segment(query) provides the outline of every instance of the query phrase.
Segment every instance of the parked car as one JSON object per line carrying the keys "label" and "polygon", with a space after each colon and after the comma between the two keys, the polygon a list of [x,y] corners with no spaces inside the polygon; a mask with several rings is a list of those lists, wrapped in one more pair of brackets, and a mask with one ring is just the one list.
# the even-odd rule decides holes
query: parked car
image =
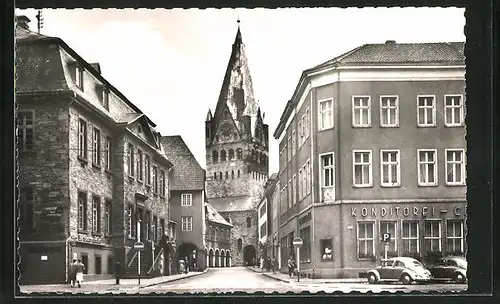
{"label": "parked car", "polygon": [[429,268],[434,280],[453,281],[457,283],[463,283],[467,281],[467,262],[464,257],[448,256],[439,259],[434,265]]}
{"label": "parked car", "polygon": [[367,272],[368,282],[372,284],[382,281],[400,281],[404,284],[410,284],[413,282],[427,282],[431,280],[431,274],[429,270],[425,269],[421,263],[415,259],[408,257],[393,257],[395,258],[383,259],[381,265]]}

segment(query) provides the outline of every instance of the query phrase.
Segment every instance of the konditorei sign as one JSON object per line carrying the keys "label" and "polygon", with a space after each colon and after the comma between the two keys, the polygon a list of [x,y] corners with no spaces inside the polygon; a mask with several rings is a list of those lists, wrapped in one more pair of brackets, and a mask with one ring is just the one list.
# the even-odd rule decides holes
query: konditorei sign
{"label": "konditorei sign", "polygon": [[376,217],[378,216],[383,217],[387,216],[392,217],[394,216],[399,217],[404,216],[402,217],[424,216],[422,217],[431,216],[435,216],[447,214],[452,214],[455,216],[460,216],[464,214],[464,207],[456,206],[440,208],[433,206],[432,207],[424,206],[418,207],[414,206],[408,207],[395,206],[393,207],[351,207],[351,216],[354,217],[360,216],[363,217]]}

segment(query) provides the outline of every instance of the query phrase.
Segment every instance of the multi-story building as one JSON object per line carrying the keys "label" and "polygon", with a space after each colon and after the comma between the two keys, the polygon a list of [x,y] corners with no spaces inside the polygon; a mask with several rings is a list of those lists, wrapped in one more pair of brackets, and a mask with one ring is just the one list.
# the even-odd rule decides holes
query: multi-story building
{"label": "multi-story building", "polygon": [[272,210],[271,219],[271,230],[272,240],[273,246],[272,257],[276,259],[278,265],[278,269],[281,269],[281,259],[279,231],[279,222],[280,216],[279,212],[280,196],[280,188],[278,176],[276,182],[274,189],[272,193],[272,202],[271,206]]}
{"label": "multi-story building", "polygon": [[[85,265],[85,279],[103,278],[114,275],[115,262],[120,262],[122,274],[137,273],[137,263],[132,263],[136,253],[131,249],[139,234],[145,245],[141,267],[144,276],[152,274],[155,265],[163,264],[160,242],[169,219],[168,182],[171,163],[163,154],[160,143],[160,134],[154,130],[155,125],[147,116],[101,75],[99,64],[90,64],[59,38],[41,35],[29,30],[28,18],[20,16],[16,30],[16,60],[17,140],[19,183],[18,203],[21,283],[49,283],[64,282],[67,278],[69,264],[73,258],[80,258]],[[139,219],[143,225],[136,225]]]}
{"label": "multi-story building", "polygon": [[381,239],[382,233],[390,233],[388,255],[413,256],[426,261],[443,254],[462,254],[466,251],[465,236],[466,195],[465,108],[465,71],[464,42],[400,44],[392,41],[380,44],[366,44],[315,67],[304,71],[292,97],[286,106],[274,135],[279,142],[280,156],[280,231],[282,260],[293,254],[291,241],[295,235],[301,237],[304,243],[300,250],[300,268],[307,276],[322,277],[354,277],[374,266],[376,261],[386,254]]}
{"label": "multi-story building", "polygon": [[257,240],[257,213],[255,209],[261,198],[263,186],[267,179],[268,173],[268,125],[264,124],[258,101],[254,98],[252,82],[239,26],[217,104],[213,115],[209,109],[205,123],[206,145],[206,192],[209,203],[229,222],[233,225],[231,239],[231,254],[233,265],[240,265],[253,262],[256,256]]}
{"label": "multi-story building", "polygon": [[268,180],[264,186],[264,195],[257,207],[258,215],[258,228],[259,250],[259,256],[266,260],[274,257],[273,253],[273,249],[276,244],[277,239],[273,238],[274,232],[272,229],[272,215],[273,217],[272,201],[278,176],[276,173],[270,176]]}
{"label": "multi-story building", "polygon": [[205,224],[205,173],[180,135],[175,136],[162,136],[161,143],[166,156],[174,165],[171,171],[170,192],[170,218],[172,230],[177,230],[177,237],[175,238],[176,256],[176,262],[180,259],[186,260],[186,256],[192,269],[203,270],[206,266],[204,238]]}
{"label": "multi-story building", "polygon": [[230,242],[231,232],[233,225],[230,223],[219,214],[211,204],[206,202],[205,205],[205,223],[206,231],[204,235],[206,252],[206,265],[209,267],[231,267],[232,265]]}

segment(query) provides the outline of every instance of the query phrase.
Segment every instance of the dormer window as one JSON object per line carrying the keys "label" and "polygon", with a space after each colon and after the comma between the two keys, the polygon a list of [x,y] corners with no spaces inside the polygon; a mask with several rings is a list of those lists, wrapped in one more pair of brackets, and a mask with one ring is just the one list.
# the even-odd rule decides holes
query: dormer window
{"label": "dormer window", "polygon": [[142,129],[141,125],[138,125],[137,127],[137,131],[140,135],[142,133]]}
{"label": "dormer window", "polygon": [[83,68],[79,65],[75,65],[75,86],[83,92],[84,91],[83,72]]}
{"label": "dormer window", "polygon": [[107,110],[109,110],[109,91],[106,87],[102,87],[101,102],[102,106]]}

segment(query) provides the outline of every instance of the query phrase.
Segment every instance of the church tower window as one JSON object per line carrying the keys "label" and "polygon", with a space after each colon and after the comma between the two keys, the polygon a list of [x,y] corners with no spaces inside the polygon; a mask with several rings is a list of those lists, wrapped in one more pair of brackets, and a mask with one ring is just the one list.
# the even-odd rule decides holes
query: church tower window
{"label": "church tower window", "polygon": [[243,156],[242,149],[238,148],[237,151],[237,159],[240,160],[242,159],[242,154]]}
{"label": "church tower window", "polygon": [[226,151],[224,150],[222,150],[220,154],[220,161],[222,162],[226,161]]}
{"label": "church tower window", "polygon": [[229,161],[233,161],[234,159],[234,150],[232,149],[229,150],[229,154],[228,158],[229,156]]}
{"label": "church tower window", "polygon": [[214,163],[217,163],[218,161],[218,153],[217,151],[213,151],[212,154],[212,158]]}

